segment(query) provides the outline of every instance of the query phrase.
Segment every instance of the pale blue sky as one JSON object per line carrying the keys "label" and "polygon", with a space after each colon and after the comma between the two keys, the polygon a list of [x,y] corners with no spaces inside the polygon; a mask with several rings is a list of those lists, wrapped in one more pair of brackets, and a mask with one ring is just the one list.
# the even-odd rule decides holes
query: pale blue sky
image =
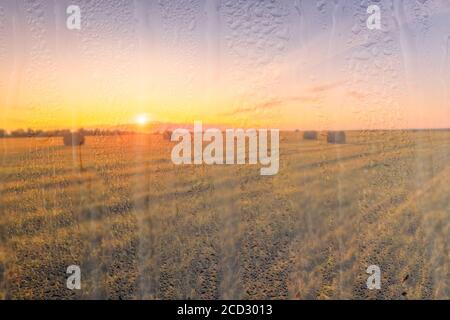
{"label": "pale blue sky", "polygon": [[[95,124],[91,118],[103,117],[108,124],[114,122],[106,112],[88,115],[93,106],[110,105],[109,111],[119,122],[142,109],[163,121],[190,121],[192,117],[204,117],[204,121],[229,120],[244,122],[272,123],[284,128],[373,128],[450,127],[449,89],[450,85],[450,0],[403,1],[399,0],[359,1],[341,0],[326,1],[300,0],[190,0],[94,0],[0,0],[0,108],[4,109],[3,127],[38,126],[62,122],[67,126],[78,121]],[[78,4],[81,9],[82,27],[80,31],[69,31],[65,25],[67,5]],[[369,30],[366,26],[367,8],[371,3],[380,6],[382,30]],[[68,92],[80,90],[83,97],[72,100]]]}

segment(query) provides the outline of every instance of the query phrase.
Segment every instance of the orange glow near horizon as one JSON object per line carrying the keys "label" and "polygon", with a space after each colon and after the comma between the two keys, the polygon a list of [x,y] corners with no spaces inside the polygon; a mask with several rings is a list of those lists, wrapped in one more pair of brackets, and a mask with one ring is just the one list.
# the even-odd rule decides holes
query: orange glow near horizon
{"label": "orange glow near horizon", "polygon": [[[244,76],[242,70],[238,70],[238,76],[224,74],[218,79],[211,80],[207,66],[198,66],[197,72],[190,78],[186,77],[188,66],[179,65],[175,68],[163,62],[158,66],[152,64],[131,66],[123,74],[110,66],[96,67],[81,62],[71,67],[60,66],[57,73],[42,71],[30,79],[12,72],[11,80],[4,86],[6,93],[1,101],[4,115],[0,127],[9,130],[24,128],[44,129],[118,126],[132,124],[144,125],[151,121],[174,124],[192,124],[196,119],[205,123],[238,127],[261,127],[285,129],[370,129],[387,128],[442,127],[448,124],[448,105],[439,106],[439,99],[431,97],[413,98],[405,94],[396,96],[392,93],[386,93],[392,96],[387,102],[379,97],[364,93],[367,87],[377,84],[348,85],[338,73],[331,73],[326,80],[311,80],[307,76],[302,83],[289,81],[289,74],[283,64],[269,66],[260,74]],[[433,110],[425,111],[424,106],[434,105]],[[276,81],[271,80],[277,75]],[[151,74],[151,78],[144,75]]]}
{"label": "orange glow near horizon", "polygon": [[[318,33],[300,45],[293,40],[279,44],[276,54],[263,54],[273,49],[270,41],[283,41],[276,35],[260,43],[234,43],[230,46],[227,39],[229,30],[224,22],[224,34],[210,35],[205,27],[179,37],[176,32],[153,38],[137,35],[130,37],[119,28],[110,34],[103,34],[89,25],[77,33],[61,29],[55,37],[40,38],[34,34],[41,26],[31,27],[24,22],[18,32],[11,21],[9,28],[11,35],[5,33],[5,47],[8,54],[0,55],[0,106],[2,113],[0,128],[11,130],[20,128],[47,129],[109,127],[152,123],[171,124],[191,124],[198,119],[205,124],[236,127],[261,127],[291,130],[439,128],[450,127],[450,107],[447,90],[450,86],[450,71],[448,66],[434,65],[428,60],[425,65],[407,69],[402,59],[395,59],[380,47],[372,60],[358,56],[361,45],[330,40],[330,31],[325,32],[319,26],[311,26]],[[341,21],[336,34],[348,34],[350,26]],[[163,28],[156,24],[156,29],[163,33]],[[57,36],[63,37],[65,41],[56,41]],[[208,36],[206,45],[200,40]],[[214,43],[221,49],[214,52]],[[378,36],[375,31],[370,36]]]}

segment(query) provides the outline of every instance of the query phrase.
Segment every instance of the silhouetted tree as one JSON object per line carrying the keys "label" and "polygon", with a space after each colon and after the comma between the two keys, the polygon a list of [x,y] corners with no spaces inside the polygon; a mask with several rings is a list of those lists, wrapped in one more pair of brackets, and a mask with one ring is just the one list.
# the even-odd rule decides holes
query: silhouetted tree
{"label": "silhouetted tree", "polygon": [[[26,138],[27,137],[64,137],[69,135],[72,131],[65,129],[53,130],[43,131],[45,130],[22,129],[18,129],[13,131],[9,134],[4,130],[0,128],[0,137]],[[124,135],[128,135],[136,133],[131,131],[122,131],[117,129],[113,130],[93,129],[80,129],[77,133],[84,137],[91,136],[103,136]]]}
{"label": "silhouetted tree", "polygon": [[26,135],[25,131],[22,129],[17,129],[19,130],[15,130],[11,132],[11,136],[14,137],[25,137]]}

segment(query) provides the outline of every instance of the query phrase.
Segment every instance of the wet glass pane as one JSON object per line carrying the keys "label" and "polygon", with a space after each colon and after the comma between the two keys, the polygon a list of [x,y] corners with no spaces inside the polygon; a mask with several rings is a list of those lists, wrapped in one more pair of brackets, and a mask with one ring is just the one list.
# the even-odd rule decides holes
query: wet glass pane
{"label": "wet glass pane", "polygon": [[450,0],[309,0],[0,0],[0,299],[449,299],[450,191]]}

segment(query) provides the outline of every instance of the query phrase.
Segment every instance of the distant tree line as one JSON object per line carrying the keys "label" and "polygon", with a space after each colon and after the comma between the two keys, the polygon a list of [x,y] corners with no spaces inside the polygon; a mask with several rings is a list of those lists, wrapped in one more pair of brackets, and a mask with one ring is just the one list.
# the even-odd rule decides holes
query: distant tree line
{"label": "distant tree line", "polygon": [[[0,138],[20,138],[43,137],[63,137],[72,131],[67,129],[59,130],[43,130],[23,129],[19,129],[8,132],[4,129],[0,129]],[[124,135],[133,134],[136,133],[132,131],[114,130],[92,129],[92,130],[81,129],[77,131],[84,136],[101,136]]]}

